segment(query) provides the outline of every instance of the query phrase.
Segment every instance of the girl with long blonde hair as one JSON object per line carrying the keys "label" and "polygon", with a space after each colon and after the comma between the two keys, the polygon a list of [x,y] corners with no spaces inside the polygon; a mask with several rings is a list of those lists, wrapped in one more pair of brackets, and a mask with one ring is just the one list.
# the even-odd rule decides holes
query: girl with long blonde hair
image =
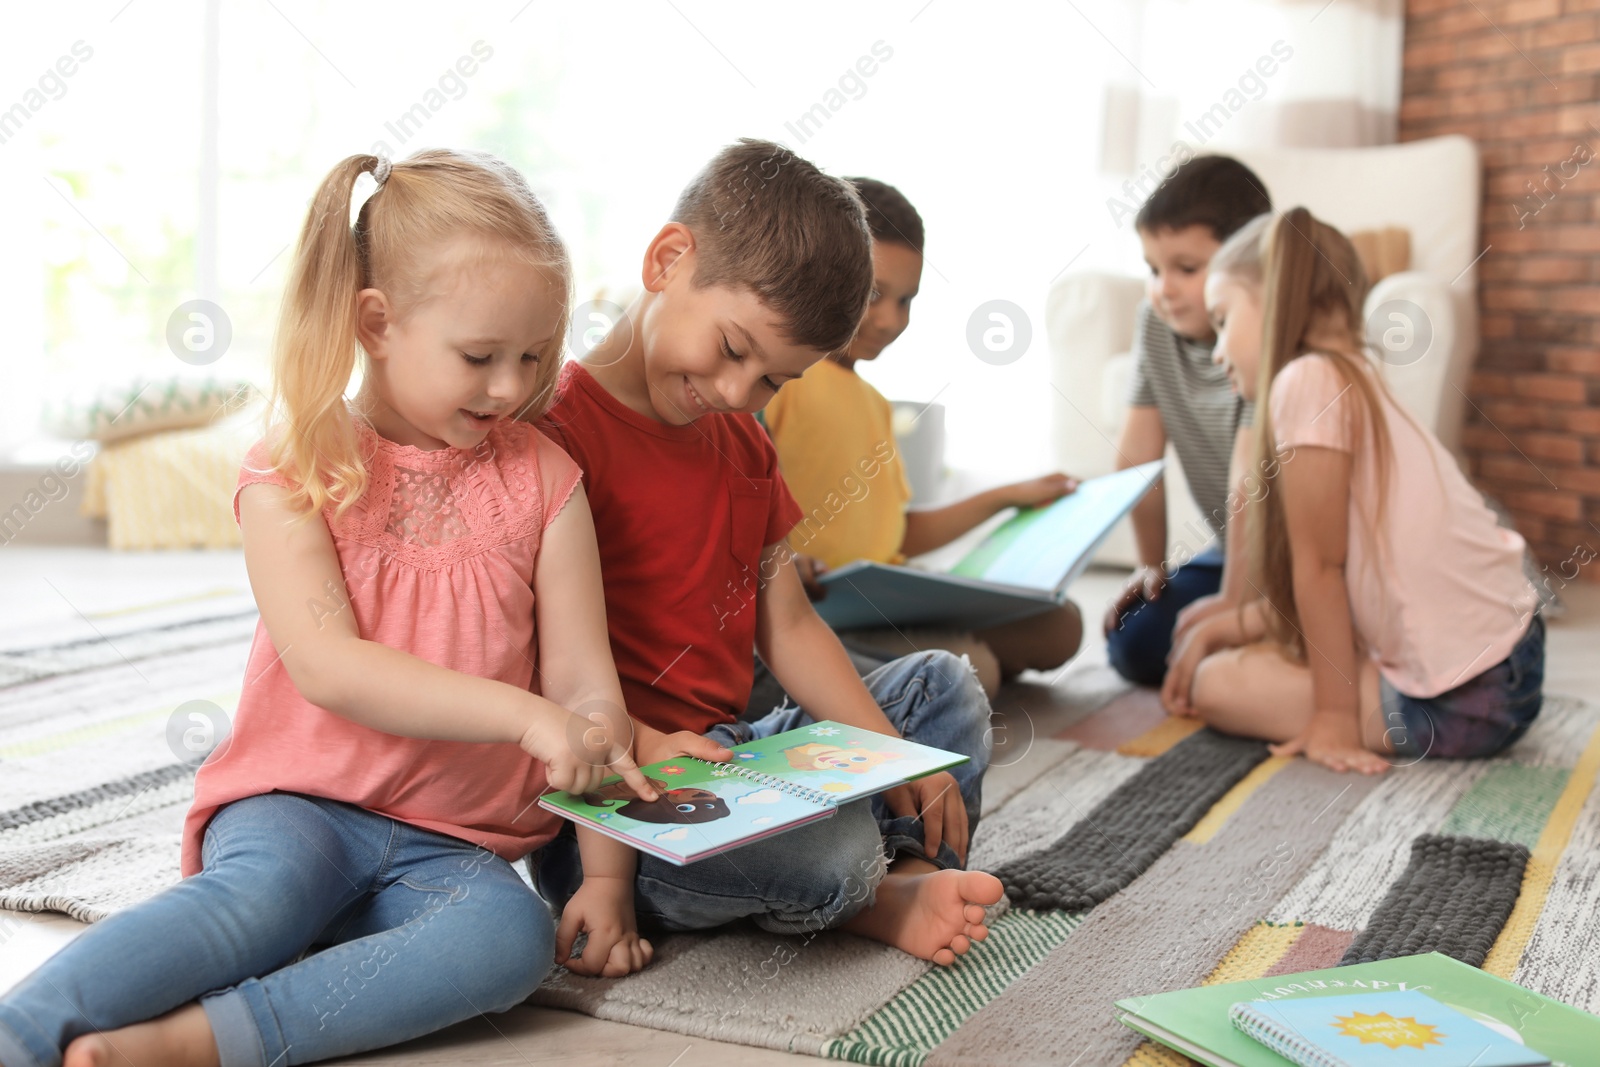
{"label": "girl with long blonde hair", "polygon": [[1435,436],[1402,411],[1366,352],[1362,310],[1368,284],[1353,245],[1339,231],[1297,207],[1279,217],[1261,216],[1228,240],[1212,258],[1205,299],[1218,333],[1216,355],[1242,395],[1256,404],[1256,459],[1268,477],[1266,494],[1250,505],[1251,600],[1240,610],[1209,618],[1175,652],[1162,697],[1172,712],[1198,715],[1219,731],[1272,741],[1275,755],[1302,755],[1335,769],[1378,773],[1395,760],[1489,757],[1522,736],[1542,702],[1544,624],[1522,565],[1524,539],[1503,528]]}
{"label": "girl with long blonde hair", "polygon": [[[181,883],[93,926],[0,1000],[0,1065],[286,1065],[357,1053],[521,1003],[560,954],[551,913],[510,865],[554,838],[559,822],[536,804],[548,787],[584,792],[618,769],[645,799],[657,797],[630,758],[631,739],[608,641],[595,536],[575,463],[529,423],[548,404],[563,352],[571,271],[566,251],[539,201],[516,170],[488,156],[432,149],[396,163],[364,154],[343,159],[320,184],[301,233],[276,340],[274,426],[247,456],[234,501],[260,617],[231,733],[200,769],[183,837]],[[634,928],[631,851],[599,847],[583,891],[591,938],[576,970],[617,975],[644,966],[651,953]],[[350,225],[353,186],[364,172],[379,183]],[[364,373],[358,392],[346,398],[359,362]]]}

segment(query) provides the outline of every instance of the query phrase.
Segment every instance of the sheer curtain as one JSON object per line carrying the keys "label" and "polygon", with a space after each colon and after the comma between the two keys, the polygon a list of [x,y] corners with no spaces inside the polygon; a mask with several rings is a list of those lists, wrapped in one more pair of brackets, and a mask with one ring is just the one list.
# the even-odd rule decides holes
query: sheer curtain
{"label": "sheer curtain", "polygon": [[1191,152],[1242,147],[1349,147],[1392,143],[1395,139],[1400,93],[1404,0],[1208,0],[1204,4],[1172,0],[1119,0],[1115,28],[1124,61],[1105,87],[1105,134],[1099,158],[1103,172],[1139,180],[1171,155],[1180,141]]}
{"label": "sheer curtain", "polygon": [[[32,5],[0,37],[0,60],[20,77],[0,110],[22,100],[31,110],[0,146],[0,190],[8,197],[7,240],[0,243],[0,306],[13,347],[0,400],[0,448],[36,434],[43,399],[93,382],[188,372],[165,345],[166,321],[180,303],[200,296],[220,303],[232,321],[233,347],[204,373],[262,378],[292,240],[317,182],[340,157],[383,145],[398,158],[426,145],[469,147],[499,153],[529,174],[573,250],[581,295],[638,280],[639,257],[686,180],[721,145],[743,135],[778,140],[837,175],[870,175],[900,186],[925,216],[928,234],[924,280],[908,332],[863,374],[892,398],[945,404],[951,461],[1001,477],[1039,473],[1048,461],[1049,387],[1043,308],[1050,284],[1068,268],[1138,269],[1138,244],[1104,204],[1160,161],[1189,122],[1207,131],[1206,146],[1251,138],[1391,136],[1398,86],[1399,0],[1334,0],[1329,6],[1238,0],[1077,0],[1059,5],[910,0],[866,6],[833,0],[796,7],[701,0],[587,6],[528,3],[347,5],[325,0],[240,4],[195,0],[153,4]],[[1031,323],[1031,344],[1012,362],[989,360],[970,341],[973,316],[995,300],[1014,304]],[[94,55],[36,101],[22,94],[80,40]],[[1256,83],[1244,78],[1281,38],[1294,53]]]}

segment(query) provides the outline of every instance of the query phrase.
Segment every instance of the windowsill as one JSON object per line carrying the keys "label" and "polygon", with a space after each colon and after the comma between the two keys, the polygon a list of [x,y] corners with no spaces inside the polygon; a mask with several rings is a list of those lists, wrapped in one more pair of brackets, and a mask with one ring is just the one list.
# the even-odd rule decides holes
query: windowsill
{"label": "windowsill", "polygon": [[[81,464],[86,457],[80,456],[74,449],[80,442],[41,433],[36,436],[24,439],[0,450],[0,471],[22,471],[41,470],[51,467],[60,459],[67,457]],[[89,446],[97,451],[99,446],[89,441]]]}

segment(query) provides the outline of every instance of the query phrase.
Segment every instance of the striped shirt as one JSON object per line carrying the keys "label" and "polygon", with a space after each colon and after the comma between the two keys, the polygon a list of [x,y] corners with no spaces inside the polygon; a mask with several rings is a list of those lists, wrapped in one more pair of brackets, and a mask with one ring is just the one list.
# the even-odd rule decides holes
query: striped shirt
{"label": "striped shirt", "polygon": [[1225,543],[1230,460],[1238,428],[1251,425],[1253,406],[1234,392],[1224,369],[1213,362],[1213,344],[1196,342],[1179,336],[1144,300],[1138,309],[1135,332],[1133,377],[1128,402],[1131,407],[1157,407],[1166,434],[1176,450],[1192,495],[1210,529]]}

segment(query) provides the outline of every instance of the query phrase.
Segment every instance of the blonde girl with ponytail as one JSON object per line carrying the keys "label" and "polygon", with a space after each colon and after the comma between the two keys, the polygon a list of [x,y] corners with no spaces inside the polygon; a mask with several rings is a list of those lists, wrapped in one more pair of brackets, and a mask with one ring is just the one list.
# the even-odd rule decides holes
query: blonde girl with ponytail
{"label": "blonde girl with ponytail", "polygon": [[1381,772],[1394,763],[1427,758],[1486,758],[1519,739],[1537,715],[1542,699],[1545,627],[1522,567],[1524,539],[1501,526],[1435,436],[1399,407],[1366,349],[1362,311],[1368,283],[1350,240],[1300,207],[1280,216],[1260,216],[1231,237],[1213,257],[1204,295],[1219,338],[1215,352],[1241,395],[1257,403],[1255,452],[1267,489],[1249,508],[1251,596],[1242,609],[1210,618],[1176,649],[1162,698],[1171,712],[1199,716],[1218,731],[1270,741],[1277,756],[1304,756],[1339,771]]}
{"label": "blonde girl with ponytail", "polygon": [[[356,1054],[523,1002],[561,953],[552,916],[511,865],[554,837],[559,822],[536,805],[550,787],[583,792],[617,769],[645,800],[657,797],[630,757],[631,736],[609,648],[594,530],[574,462],[530,424],[548,405],[563,353],[571,272],[567,254],[543,207],[514,168],[488,156],[432,149],[396,163],[364,154],[341,161],[319,186],[300,236],[276,339],[273,425],[247,457],[234,501],[260,617],[231,733],[199,770],[182,842],[182,882],[95,925],[0,999],[0,1063],[5,1067],[123,1064],[285,1065]],[[651,951],[634,927],[632,852],[598,847],[580,901],[590,939],[574,970],[619,975],[646,965]],[[365,172],[378,183],[350,224],[353,187]]]}

